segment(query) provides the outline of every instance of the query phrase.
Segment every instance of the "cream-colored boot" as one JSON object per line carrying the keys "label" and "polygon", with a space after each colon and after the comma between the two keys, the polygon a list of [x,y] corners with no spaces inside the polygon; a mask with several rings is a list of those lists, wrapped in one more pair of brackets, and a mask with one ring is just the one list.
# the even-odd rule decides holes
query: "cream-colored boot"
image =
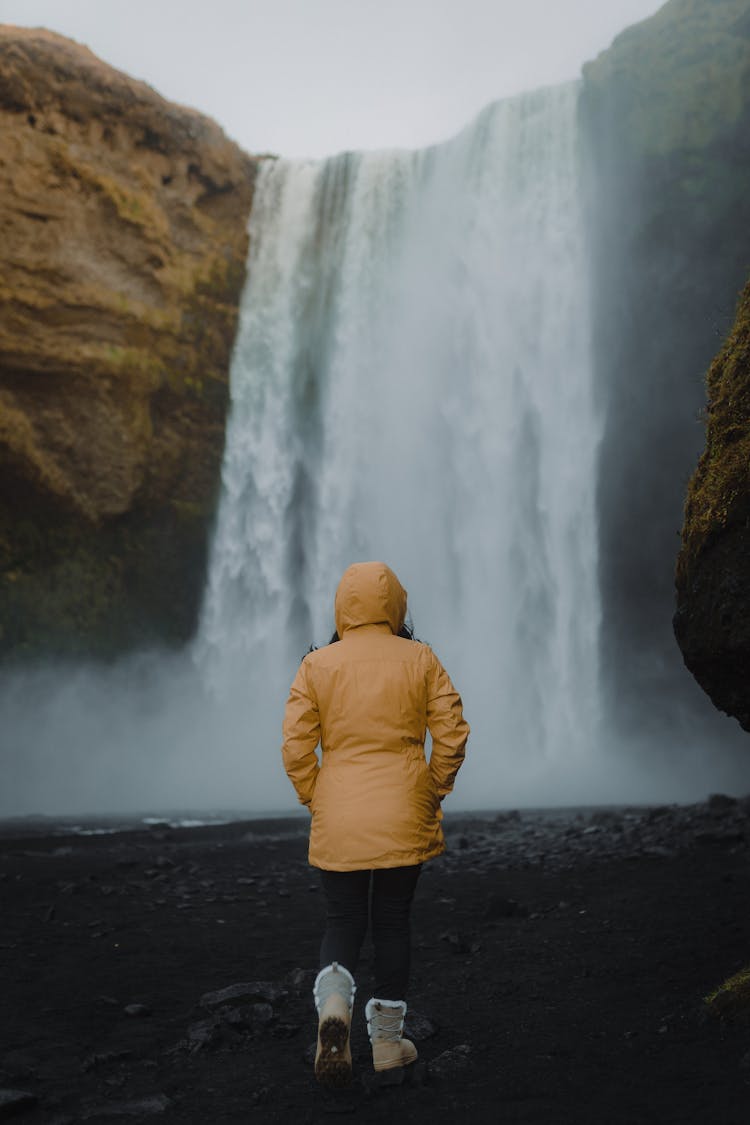
{"label": "cream-colored boot", "polygon": [[403,1038],[403,1029],[407,1006],[404,1001],[393,1001],[371,998],[366,1004],[366,1014],[369,1036],[372,1047],[374,1071],[384,1071],[405,1066],[415,1061],[419,1055],[415,1046],[410,1040]]}
{"label": "cream-colored boot", "polygon": [[315,1061],[315,1076],[320,1083],[329,1087],[341,1087],[350,1084],[352,1073],[352,1060],[349,1040],[352,1010],[356,988],[353,978],[347,969],[334,962],[318,972],[313,992],[319,1019],[317,1047]]}

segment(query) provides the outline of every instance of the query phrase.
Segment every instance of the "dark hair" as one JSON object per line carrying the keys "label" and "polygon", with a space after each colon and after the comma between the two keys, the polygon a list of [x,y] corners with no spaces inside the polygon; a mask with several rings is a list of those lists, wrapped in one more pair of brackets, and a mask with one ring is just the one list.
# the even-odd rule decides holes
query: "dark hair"
{"label": "dark hair", "polygon": [[[418,638],[415,637],[413,624],[410,618],[404,621],[396,636],[419,643]],[[340,636],[335,629],[328,644],[336,643],[340,641]],[[319,646],[311,644],[306,654],[317,650]]]}
{"label": "dark hair", "polygon": [[[409,621],[405,621],[396,635],[405,639],[417,641],[417,639],[414,634],[413,624]],[[331,637],[329,643],[334,643],[340,641],[339,633],[335,630]]]}

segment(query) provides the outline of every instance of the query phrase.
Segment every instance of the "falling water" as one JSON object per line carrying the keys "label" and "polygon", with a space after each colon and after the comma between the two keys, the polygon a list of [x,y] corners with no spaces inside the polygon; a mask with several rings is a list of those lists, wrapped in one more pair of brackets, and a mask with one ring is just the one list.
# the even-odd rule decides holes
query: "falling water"
{"label": "falling water", "polygon": [[389,561],[406,586],[417,635],[433,644],[463,695],[474,738],[466,772],[475,804],[522,798],[552,800],[560,777],[595,746],[598,714],[595,456],[600,430],[592,395],[588,279],[577,123],[577,83],[494,104],[453,141],[423,151],[344,155],[322,162],[268,161],[259,178],[251,222],[249,272],[234,360],[221,505],[196,657],[222,699],[244,695],[253,714],[279,708],[296,663],[312,641],[323,643],[332,632],[332,600],[338,576],[351,561],[376,557]]}

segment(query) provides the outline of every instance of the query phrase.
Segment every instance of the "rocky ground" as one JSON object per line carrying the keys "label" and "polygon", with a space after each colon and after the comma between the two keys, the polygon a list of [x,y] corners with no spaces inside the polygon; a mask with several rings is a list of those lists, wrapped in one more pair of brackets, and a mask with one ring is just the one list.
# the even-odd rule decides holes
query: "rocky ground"
{"label": "rocky ground", "polygon": [[307,864],[304,820],[238,822],[216,827],[173,829],[164,824],[108,835],[46,834],[36,825],[0,825],[0,1009],[0,1118],[12,1116],[29,1125],[111,1121],[310,1123],[341,1113],[357,1121],[513,1123],[644,1123],[744,1125],[750,1113],[750,1025],[709,1016],[702,998],[750,960],[750,802],[717,797],[700,806],[548,814],[516,813],[446,819],[450,853],[425,867],[414,911],[414,961],[410,1021],[421,1058],[398,1086],[377,1081],[370,1070],[362,1010],[369,990],[369,950],[361,967],[353,1044],[356,1072],[353,1087],[334,1096],[317,1089],[309,1064],[315,1029],[310,996],[323,910],[316,874]]}

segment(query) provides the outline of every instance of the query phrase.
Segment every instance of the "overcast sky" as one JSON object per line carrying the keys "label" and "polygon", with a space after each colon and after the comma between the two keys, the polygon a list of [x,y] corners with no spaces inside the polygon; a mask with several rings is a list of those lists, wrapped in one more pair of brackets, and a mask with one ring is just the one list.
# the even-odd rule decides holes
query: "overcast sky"
{"label": "overcast sky", "polygon": [[202,0],[0,0],[0,22],[51,28],[86,44],[104,60],[147,82],[165,96],[210,114],[247,150],[298,157],[324,155],[348,148],[416,147],[443,139],[458,130],[489,101],[578,76],[582,63],[606,49],[619,31],[657,11],[664,0]]}

